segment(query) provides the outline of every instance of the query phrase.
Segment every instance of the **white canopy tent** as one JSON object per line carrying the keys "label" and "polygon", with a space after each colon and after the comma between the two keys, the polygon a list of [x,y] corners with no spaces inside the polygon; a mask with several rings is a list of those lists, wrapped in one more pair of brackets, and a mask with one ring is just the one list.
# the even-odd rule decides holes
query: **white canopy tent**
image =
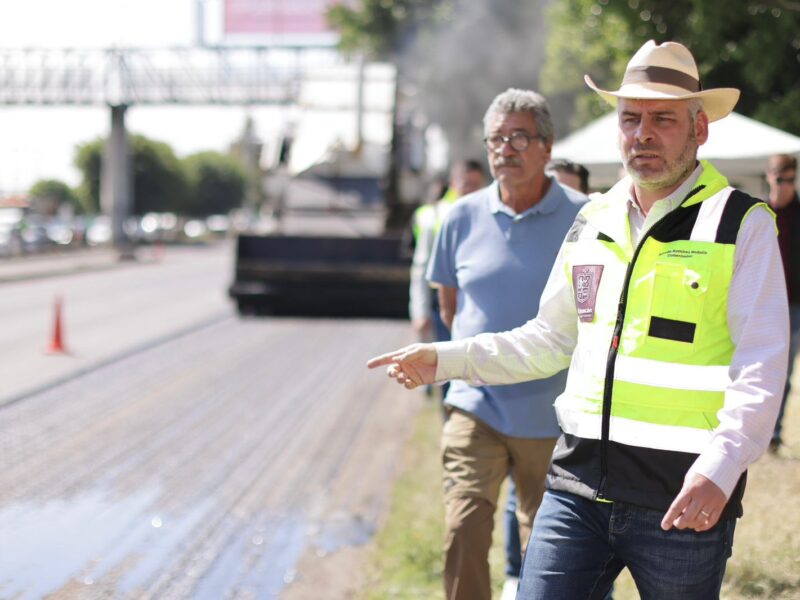
{"label": "white canopy tent", "polygon": [[[699,150],[699,157],[710,161],[737,186],[755,196],[763,196],[766,190],[763,176],[768,156],[778,153],[800,155],[800,138],[736,113],[732,113],[727,117],[710,124],[709,139]],[[565,158],[586,166],[591,175],[590,182],[593,189],[606,189],[619,179],[619,172],[622,165],[617,144],[617,114],[612,111],[553,145],[552,158]]]}

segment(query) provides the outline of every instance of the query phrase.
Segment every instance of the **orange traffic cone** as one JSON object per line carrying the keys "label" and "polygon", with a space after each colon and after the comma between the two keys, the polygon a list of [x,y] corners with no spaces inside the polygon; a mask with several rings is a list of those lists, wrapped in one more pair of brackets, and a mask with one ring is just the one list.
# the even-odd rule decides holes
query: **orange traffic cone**
{"label": "orange traffic cone", "polygon": [[47,354],[64,353],[68,353],[63,340],[62,321],[62,298],[56,295],[54,303],[54,319],[52,336],[50,344],[47,350]]}

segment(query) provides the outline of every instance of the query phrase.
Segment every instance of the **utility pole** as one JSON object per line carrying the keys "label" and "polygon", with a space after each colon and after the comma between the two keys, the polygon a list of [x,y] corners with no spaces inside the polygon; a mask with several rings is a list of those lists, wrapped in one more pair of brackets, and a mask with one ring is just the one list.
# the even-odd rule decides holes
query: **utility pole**
{"label": "utility pole", "polygon": [[125,122],[127,105],[111,105],[111,131],[105,147],[101,170],[100,200],[102,212],[111,218],[112,242],[122,260],[133,258],[133,247],[124,228],[125,221],[131,212],[132,196],[131,159]]}
{"label": "utility pole", "polygon": [[206,47],[205,32],[205,4],[206,0],[196,0],[195,5],[195,44],[199,47]]}

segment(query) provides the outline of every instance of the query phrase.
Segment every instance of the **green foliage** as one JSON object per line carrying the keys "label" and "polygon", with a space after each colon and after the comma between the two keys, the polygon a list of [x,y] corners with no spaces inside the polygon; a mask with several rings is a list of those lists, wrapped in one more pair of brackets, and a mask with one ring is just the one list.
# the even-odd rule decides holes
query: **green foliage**
{"label": "green foliage", "polygon": [[238,161],[229,155],[211,151],[207,151],[191,155],[183,159],[190,192],[191,201],[187,208],[187,214],[195,216],[207,216],[213,214],[226,214],[231,210],[242,205],[245,191],[246,177],[243,169]]}
{"label": "green foliage", "polygon": [[552,100],[557,97],[566,114],[575,112],[570,124],[574,127],[589,122],[603,108],[600,99],[582,84],[582,74],[589,73],[597,84],[615,89],[619,85],[627,60],[647,39],[680,41],[691,49],[696,59],[704,87],[737,87],[743,92],[736,111],[800,135],[800,112],[797,108],[800,97],[800,4],[784,0],[742,0],[734,2],[719,2],[715,0],[564,0],[553,4],[549,16],[551,27],[547,51],[547,63],[542,76],[542,89]]}
{"label": "green foliage", "polygon": [[436,18],[437,8],[450,3],[441,0],[359,0],[353,3],[334,4],[327,12],[326,17],[331,27],[340,33],[339,49],[346,54],[361,52],[370,58],[383,60],[398,56],[410,42],[418,28]]}
{"label": "green foliage", "polygon": [[50,179],[42,179],[34,183],[31,187],[28,193],[31,197],[48,202],[51,206],[52,212],[56,212],[59,206],[65,204],[70,205],[79,211],[82,207],[77,194],[70,186],[60,180]]}
{"label": "green foliage", "polygon": [[584,81],[584,74],[591,73],[593,80],[600,85],[619,81],[628,61],[640,44],[629,35],[629,26],[622,18],[613,14],[606,14],[601,27],[597,16],[591,10],[599,4],[593,0],[565,0],[551,5],[547,12],[547,17],[551,27],[541,79],[541,90],[549,100],[558,135],[564,135],[568,130],[591,121],[609,110],[608,105],[598,96],[588,90]]}
{"label": "green foliage", "polygon": [[[133,187],[134,201],[131,214],[142,215],[148,212],[163,212],[167,211],[185,213],[189,204],[189,191],[182,164],[168,144],[152,140],[140,135],[132,135],[129,139],[133,164]],[[82,182],[79,188],[79,196],[87,212],[95,213],[99,212],[101,164],[106,141],[102,139],[97,139],[78,146],[74,164],[82,173]]]}
{"label": "green foliage", "polygon": [[77,146],[73,165],[82,173],[82,179],[77,191],[78,196],[85,213],[96,214],[100,212],[99,200],[100,196],[100,179],[102,155],[105,144],[103,139],[99,138]]}
{"label": "green foliage", "polygon": [[133,135],[130,139],[133,158],[133,178],[134,200],[132,214],[141,215],[150,212],[173,212],[185,214],[189,206],[189,190],[182,164],[168,144],[152,140],[140,135]]}

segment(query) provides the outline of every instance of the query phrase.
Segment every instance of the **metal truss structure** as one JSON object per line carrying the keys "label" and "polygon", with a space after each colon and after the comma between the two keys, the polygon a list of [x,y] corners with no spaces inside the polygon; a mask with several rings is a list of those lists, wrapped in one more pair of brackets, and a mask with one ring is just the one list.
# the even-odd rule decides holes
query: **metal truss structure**
{"label": "metal truss structure", "polygon": [[[131,247],[123,228],[132,204],[132,177],[125,119],[127,108],[137,105],[202,104],[213,105],[297,104],[302,102],[301,89],[307,81],[348,81],[340,68],[348,63],[331,47],[243,46],[165,48],[57,49],[0,49],[0,105],[100,105],[110,107],[110,132],[102,162],[100,200],[102,211],[111,217],[112,238],[121,255],[128,256]],[[362,62],[359,77],[364,76]]]}
{"label": "metal truss structure", "polygon": [[301,83],[308,70],[342,64],[342,57],[329,47],[221,47],[74,49],[0,49],[0,105],[101,105],[116,106],[180,104],[244,105],[253,104],[287,104],[296,101]]}

